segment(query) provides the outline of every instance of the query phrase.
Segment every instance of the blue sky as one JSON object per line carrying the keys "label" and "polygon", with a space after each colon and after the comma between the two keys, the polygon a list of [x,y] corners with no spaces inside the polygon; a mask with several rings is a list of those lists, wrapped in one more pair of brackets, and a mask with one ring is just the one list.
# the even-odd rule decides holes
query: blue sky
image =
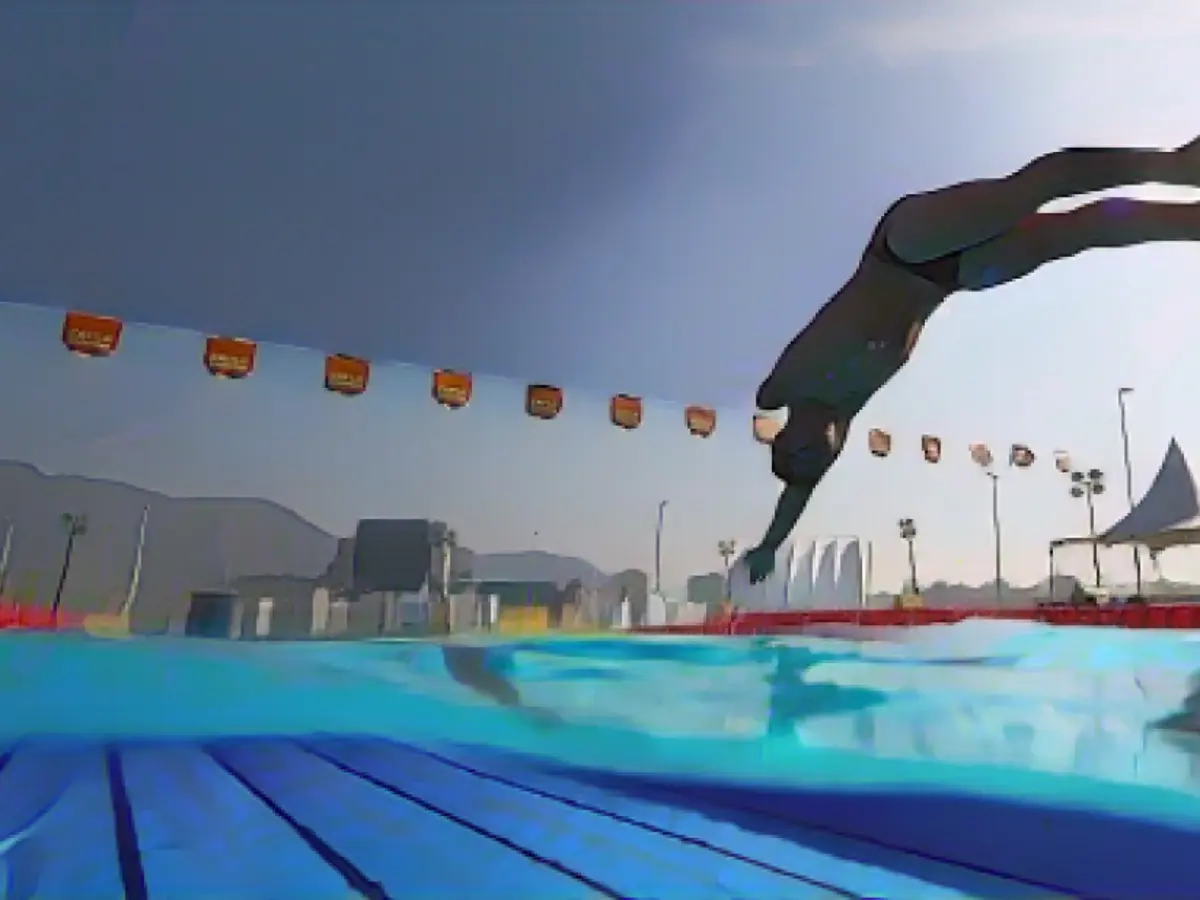
{"label": "blue sky", "polygon": [[[0,76],[15,88],[0,99],[13,135],[0,150],[0,296],[17,303],[80,307],[151,321],[413,362],[423,369],[380,368],[368,396],[340,404],[319,389],[320,356],[264,347],[260,372],[246,384],[211,383],[199,368],[197,336],[131,330],[119,357],[96,366],[62,355],[54,344],[58,318],[10,308],[0,312],[4,405],[24,426],[0,435],[0,454],[184,494],[263,494],[333,530],[344,532],[358,515],[439,513],[461,520],[465,540],[485,549],[530,545],[584,554],[602,566],[649,565],[655,504],[669,498],[668,569],[681,574],[712,567],[718,537],[757,538],[776,491],[744,424],[754,387],[781,348],[850,272],[876,216],[898,195],[961,179],[1003,173],[1058,145],[1177,144],[1200,132],[1194,104],[1200,12],[1181,0],[987,4],[943,1],[904,4],[655,3],[300,4],[284,18],[273,4],[156,2],[90,5],[0,4]],[[1115,388],[1128,383],[1137,486],[1147,485],[1170,435],[1200,453],[1200,427],[1190,415],[1200,321],[1193,313],[1200,249],[1178,245],[1082,255],[1001,290],[956,298],[931,322],[913,363],[863,414],[854,442],[801,523],[804,535],[856,533],[875,542],[879,583],[898,583],[905,563],[894,520],[917,518],[925,576],[982,581],[991,570],[989,483],[965,458],[969,441],[1030,443],[1045,461],[1060,447],[1118,477],[1121,463]],[[1046,464],[1002,482],[1008,575],[1022,582],[1041,577],[1046,538],[1082,529],[1086,516]],[[458,366],[517,379],[485,381],[471,410],[451,418],[426,401],[427,366]],[[528,422],[519,411],[523,380],[555,381],[568,387],[568,414],[555,424]],[[618,390],[654,397],[645,428],[627,436],[605,425],[602,397]],[[717,437],[690,439],[679,423],[685,401],[722,407]],[[861,448],[873,424],[895,432],[898,454],[877,462]],[[947,460],[937,469],[921,463],[916,443],[925,430],[944,436]],[[1200,577],[1181,550],[1167,574]],[[1101,500],[1101,519],[1119,515],[1122,491]],[[1114,578],[1128,577],[1124,556],[1105,555]]]}

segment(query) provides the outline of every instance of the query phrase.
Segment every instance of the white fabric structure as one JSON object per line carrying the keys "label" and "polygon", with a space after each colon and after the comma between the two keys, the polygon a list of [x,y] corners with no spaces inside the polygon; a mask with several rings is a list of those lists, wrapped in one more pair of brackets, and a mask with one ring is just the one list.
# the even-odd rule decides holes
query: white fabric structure
{"label": "white fabric structure", "polygon": [[793,544],[779,561],[773,575],[757,585],[751,585],[743,556],[731,567],[729,582],[730,598],[739,608],[755,611],[779,610],[784,608],[807,609],[854,609],[863,606],[867,577],[867,566],[862,542],[854,536],[833,536]]}
{"label": "white fabric structure", "polygon": [[1103,533],[1095,537],[1077,537],[1057,539],[1051,543],[1051,549],[1068,545],[1094,543],[1107,546],[1138,544],[1157,551],[1172,547],[1200,544],[1200,493],[1186,459],[1177,441],[1172,438],[1160,468],[1149,489],[1129,513]]}
{"label": "white fabric structure", "polygon": [[1097,539],[1104,545],[1126,544],[1140,544],[1156,549],[1200,543],[1200,501],[1195,480],[1185,457],[1177,441],[1172,439],[1161,467],[1148,491],[1130,512]]}
{"label": "white fabric structure", "polygon": [[787,580],[785,585],[783,602],[785,607],[805,608],[811,606],[814,589],[814,579],[815,557],[818,548],[815,542],[810,542],[800,553],[796,544],[792,545],[788,555]]}

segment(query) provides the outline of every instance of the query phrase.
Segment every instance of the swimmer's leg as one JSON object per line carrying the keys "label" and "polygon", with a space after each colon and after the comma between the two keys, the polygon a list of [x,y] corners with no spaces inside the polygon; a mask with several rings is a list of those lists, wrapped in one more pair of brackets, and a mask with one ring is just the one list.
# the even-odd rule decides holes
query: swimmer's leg
{"label": "swimmer's leg", "polygon": [[1114,248],[1164,242],[1200,242],[1200,203],[1163,203],[1110,199],[1088,204],[1065,213],[1041,213],[1027,218],[1018,228],[964,252],[959,263],[960,279],[965,289],[982,290],[1019,279],[1047,263],[1072,256],[1090,249]]}
{"label": "swimmer's leg", "polygon": [[1120,187],[1154,183],[1200,187],[1200,138],[1176,150],[1107,148],[1064,149],[1041,156],[1007,177],[972,181],[908,197],[899,202],[887,217],[885,233],[889,248],[901,258],[914,263],[931,260],[980,243],[1005,232],[1052,200]]}

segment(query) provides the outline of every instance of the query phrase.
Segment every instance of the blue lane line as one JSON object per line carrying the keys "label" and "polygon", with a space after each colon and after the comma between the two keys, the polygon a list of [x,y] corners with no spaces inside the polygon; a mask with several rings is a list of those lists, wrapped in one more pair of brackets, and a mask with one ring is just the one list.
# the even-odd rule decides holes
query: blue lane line
{"label": "blue lane line", "polygon": [[218,897],[222,900],[261,900],[265,898],[288,898],[292,900],[347,900],[348,883],[267,806],[200,749],[187,743],[136,744],[122,749],[124,777],[137,828],[146,880],[152,900],[193,900],[197,897]]}
{"label": "blue lane line", "polygon": [[249,792],[263,803],[280,819],[289,825],[304,843],[343,878],[349,888],[368,900],[393,900],[380,884],[371,879],[348,859],[321,838],[316,832],[293,817],[270,796],[234,767],[225,761],[222,756],[214,752],[212,758]]}
{"label": "blue lane line", "polygon": [[[1084,893],[1059,885],[1049,884],[1026,878],[984,864],[949,857],[936,852],[936,848],[927,849],[913,846],[902,846],[867,833],[853,832],[801,817],[793,813],[784,814],[752,801],[739,798],[737,786],[725,788],[719,802],[709,801],[708,806],[715,811],[725,809],[752,815],[784,827],[804,830],[814,834],[855,842],[862,847],[869,847],[874,856],[879,857],[885,854],[900,854],[925,864],[935,864],[958,872],[960,882],[964,873],[975,883],[992,885],[991,892],[982,891],[981,896],[1010,898],[1014,900],[1024,900],[1033,894],[1044,900],[1067,900],[1114,900],[1110,897]],[[673,789],[648,782],[643,788],[668,800]]]}
{"label": "blue lane line", "polygon": [[502,784],[576,808],[587,810],[706,850],[727,859],[740,861],[788,878],[820,884],[846,897],[907,897],[919,893],[924,900],[967,900],[968,894],[839,858],[827,856],[804,846],[747,832],[734,826],[726,826],[685,810],[632,800],[585,785],[559,780],[499,759],[477,758],[446,752],[436,752],[410,745],[395,744],[396,750],[426,757],[479,778]]}
{"label": "blue lane line", "polygon": [[538,848],[538,852],[597,880],[602,878],[626,896],[685,898],[742,898],[746,900],[774,900],[781,897],[828,900],[857,900],[861,895],[801,874],[773,869],[668,831],[664,831],[514,785],[478,777],[443,760],[415,753],[402,745],[371,741],[334,739],[302,742],[310,751],[342,769],[385,789],[415,793],[444,809],[455,810],[493,832],[502,832],[515,842]]}
{"label": "blue lane line", "polygon": [[496,807],[494,797],[475,797],[459,804],[453,788],[441,782],[427,786],[425,773],[413,772],[398,781],[363,771],[355,765],[300,745],[302,749],[341,772],[415,805],[479,836],[506,848],[527,861],[573,879],[603,897],[619,898],[625,896],[596,877],[558,858],[556,854],[548,855],[514,839],[513,832],[522,831],[530,825],[539,828],[526,817],[530,810],[510,810]]}
{"label": "blue lane line", "polygon": [[110,747],[104,751],[106,773],[109,789],[109,798],[112,811],[117,860],[124,891],[124,900],[148,900],[147,888],[137,831],[127,791],[121,760],[117,750]]}
{"label": "blue lane line", "polygon": [[0,775],[0,839],[4,844],[3,860],[8,870],[8,897],[35,897],[39,900],[79,900],[84,897],[124,897],[124,887],[115,851],[117,844],[104,755],[101,747],[45,747],[27,744],[20,746]]}
{"label": "blue lane line", "polygon": [[[691,797],[685,810],[673,804],[669,790],[657,791],[661,803],[625,795],[544,771],[514,756],[469,748],[439,747],[436,752],[409,746],[410,752],[425,754],[462,767],[484,778],[496,779],[558,798],[565,798],[627,818],[677,832],[749,858],[790,871],[813,874],[865,897],[934,900],[983,897],[999,900],[1027,900],[1031,890],[1045,900],[1075,896],[1061,891],[1048,891],[1009,877],[979,872],[951,861],[935,860],[895,847],[828,830],[808,823],[788,822],[790,840],[749,831],[729,822],[720,805],[698,803]],[[819,848],[806,846],[806,839]]]}
{"label": "blue lane line", "polygon": [[271,800],[279,811],[307,824],[328,846],[381,883],[392,896],[410,900],[443,900],[450,897],[524,896],[562,900],[596,900],[618,896],[527,859],[491,836],[482,836],[470,827],[417,800],[398,796],[341,771],[288,741],[266,739],[223,743],[210,750],[235,773]]}

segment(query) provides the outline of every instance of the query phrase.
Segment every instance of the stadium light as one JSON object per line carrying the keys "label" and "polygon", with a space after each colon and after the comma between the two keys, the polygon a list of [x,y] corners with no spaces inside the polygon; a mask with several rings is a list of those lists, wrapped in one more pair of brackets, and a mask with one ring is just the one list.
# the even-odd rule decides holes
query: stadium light
{"label": "stadium light", "polygon": [[1100,566],[1096,527],[1094,498],[1104,493],[1106,488],[1105,475],[1101,469],[1092,468],[1087,471],[1072,471],[1071,476],[1072,485],[1069,494],[1076,499],[1085,498],[1088,514],[1089,536],[1091,540],[1094,576],[1096,589],[1102,587],[1102,575]]}
{"label": "stadium light", "polygon": [[906,541],[908,549],[908,558],[910,573],[910,592],[914,595],[919,595],[920,591],[917,573],[917,568],[915,550],[915,539],[918,532],[914,520],[910,518],[901,518],[898,523],[901,538]]}

